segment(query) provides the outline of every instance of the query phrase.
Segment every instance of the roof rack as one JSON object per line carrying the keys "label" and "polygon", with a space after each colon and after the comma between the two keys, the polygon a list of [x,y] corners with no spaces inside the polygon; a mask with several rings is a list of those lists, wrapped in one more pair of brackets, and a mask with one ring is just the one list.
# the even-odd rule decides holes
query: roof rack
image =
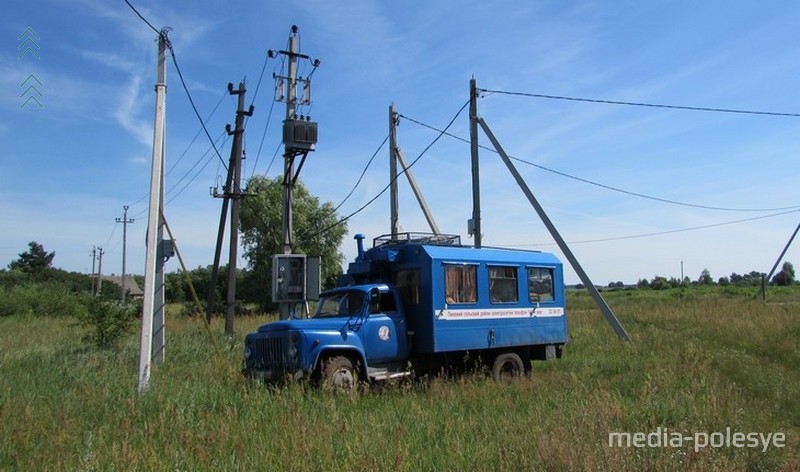
{"label": "roof rack", "polygon": [[460,246],[461,242],[460,235],[424,233],[415,233],[408,232],[404,233],[399,233],[393,236],[390,234],[381,235],[373,240],[373,248],[388,246],[392,246],[408,244],[433,245],[442,246]]}

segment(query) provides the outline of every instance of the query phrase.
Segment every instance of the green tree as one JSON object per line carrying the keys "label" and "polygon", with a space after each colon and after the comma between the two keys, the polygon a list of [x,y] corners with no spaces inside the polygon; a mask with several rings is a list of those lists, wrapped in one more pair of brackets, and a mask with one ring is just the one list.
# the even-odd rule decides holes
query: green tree
{"label": "green tree", "polygon": [[655,290],[665,290],[674,287],[678,285],[677,279],[672,278],[668,280],[666,277],[656,275],[650,282],[650,287]]}
{"label": "green tree", "polygon": [[714,281],[711,275],[709,270],[704,268],[701,273],[700,277],[698,279],[698,283],[702,285],[710,285],[714,284]]}
{"label": "green tree", "polygon": [[9,269],[16,269],[31,274],[37,274],[43,272],[50,268],[56,252],[47,253],[41,244],[32,240],[29,244],[29,251],[19,254],[19,258],[8,265]]}
{"label": "green tree", "polygon": [[782,266],[781,271],[775,275],[772,279],[772,283],[781,286],[787,286],[792,285],[795,281],[795,273],[794,268],[791,262],[785,261]]}
{"label": "green tree", "polygon": [[[271,283],[272,255],[283,253],[282,244],[283,181],[282,177],[269,178],[265,176],[256,176],[248,180],[247,188],[249,196],[243,200],[240,221],[240,229],[250,272],[249,276],[263,282],[262,299],[258,301],[264,305],[268,305]],[[341,267],[344,257],[339,248],[347,231],[346,223],[336,224],[339,220],[332,203],[328,202],[321,204],[318,198],[311,194],[299,180],[293,191],[293,252],[322,257],[322,287],[332,287],[341,273]]]}

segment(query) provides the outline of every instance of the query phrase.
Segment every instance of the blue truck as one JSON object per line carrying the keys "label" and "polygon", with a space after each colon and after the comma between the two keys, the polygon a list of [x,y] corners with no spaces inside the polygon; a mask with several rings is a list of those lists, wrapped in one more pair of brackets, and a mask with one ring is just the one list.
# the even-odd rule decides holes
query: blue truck
{"label": "blue truck", "polygon": [[284,320],[265,324],[245,338],[243,372],[247,376],[272,381],[307,378],[338,389],[352,388],[358,383],[474,365],[487,365],[495,379],[502,381],[530,373],[533,360],[549,360],[560,358],[568,338],[562,264],[553,254],[531,251],[463,246],[459,236],[405,233],[375,238],[372,249],[364,250],[363,235],[357,235],[358,254],[335,288],[322,293],[311,318]]}

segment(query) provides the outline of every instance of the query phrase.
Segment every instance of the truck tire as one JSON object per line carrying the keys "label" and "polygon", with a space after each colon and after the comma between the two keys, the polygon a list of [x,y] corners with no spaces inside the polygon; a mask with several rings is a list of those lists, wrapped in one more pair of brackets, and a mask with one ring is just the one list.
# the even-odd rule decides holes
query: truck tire
{"label": "truck tire", "polygon": [[351,359],[345,356],[334,356],[325,360],[322,367],[321,376],[321,384],[324,389],[340,392],[348,392],[356,389],[358,382],[358,373]]}
{"label": "truck tire", "polygon": [[510,383],[524,375],[525,371],[523,362],[519,355],[513,352],[506,352],[497,356],[494,361],[492,367],[492,375],[495,381],[506,384]]}

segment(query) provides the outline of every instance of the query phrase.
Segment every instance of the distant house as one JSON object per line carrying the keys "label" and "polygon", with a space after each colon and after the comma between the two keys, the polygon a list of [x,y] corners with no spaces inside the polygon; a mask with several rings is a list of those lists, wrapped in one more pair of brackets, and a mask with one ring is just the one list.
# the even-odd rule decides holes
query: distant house
{"label": "distant house", "polygon": [[[125,278],[125,289],[129,297],[133,299],[139,299],[143,298],[143,291],[138,285],[135,279],[132,275],[127,275]],[[121,276],[118,276],[113,274],[108,276],[102,276],[103,282],[108,282],[113,283],[119,286],[122,286]]]}

